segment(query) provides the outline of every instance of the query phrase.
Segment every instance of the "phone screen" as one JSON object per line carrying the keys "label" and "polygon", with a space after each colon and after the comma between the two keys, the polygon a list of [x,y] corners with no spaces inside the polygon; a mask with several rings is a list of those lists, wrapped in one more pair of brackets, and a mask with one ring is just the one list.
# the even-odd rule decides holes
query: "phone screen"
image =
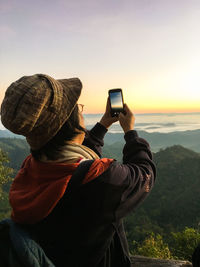
{"label": "phone screen", "polygon": [[111,108],[114,110],[119,110],[123,109],[123,103],[121,91],[114,91],[116,92],[111,92],[110,95],[110,100]]}

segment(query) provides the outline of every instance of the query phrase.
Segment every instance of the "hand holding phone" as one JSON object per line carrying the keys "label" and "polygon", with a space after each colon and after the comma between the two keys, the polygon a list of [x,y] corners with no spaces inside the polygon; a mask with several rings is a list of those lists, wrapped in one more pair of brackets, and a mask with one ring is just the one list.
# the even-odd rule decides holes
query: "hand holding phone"
{"label": "hand holding phone", "polygon": [[124,110],[124,103],[123,98],[122,89],[118,88],[116,89],[110,89],[108,93],[109,95],[109,99],[111,110],[111,116],[114,117],[119,115],[121,111],[123,114]]}
{"label": "hand holding phone", "polygon": [[106,128],[108,129],[112,124],[118,121],[118,117],[112,117],[111,114],[111,110],[109,98],[107,100],[106,109],[104,114],[100,121],[100,125],[101,124]]}
{"label": "hand holding phone", "polygon": [[119,116],[119,122],[124,131],[125,134],[127,132],[134,129],[135,119],[134,115],[127,105],[125,103],[124,105],[124,109],[125,113],[120,113]]}

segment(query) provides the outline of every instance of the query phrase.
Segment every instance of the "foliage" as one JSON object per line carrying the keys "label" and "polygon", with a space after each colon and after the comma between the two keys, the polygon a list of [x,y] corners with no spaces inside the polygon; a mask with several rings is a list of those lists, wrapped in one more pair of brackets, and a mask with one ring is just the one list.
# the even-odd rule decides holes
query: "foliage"
{"label": "foliage", "polygon": [[183,231],[174,233],[173,231],[171,234],[172,235],[171,242],[171,250],[174,258],[191,261],[194,250],[200,242],[200,235],[199,231],[195,230],[196,229],[186,227]]}
{"label": "foliage", "polygon": [[[149,218],[153,225],[156,225],[163,229],[166,234],[167,234],[173,231],[179,231],[183,229],[187,226],[188,227],[196,228],[200,218],[200,182],[199,178],[200,168],[200,154],[194,152],[179,146],[175,146],[159,152],[154,155],[154,161],[156,162],[157,170],[157,177],[155,185],[151,193],[141,206],[136,210],[134,214],[128,218],[132,221],[128,223],[134,225],[134,222],[138,220],[138,217],[143,217],[144,215]],[[147,220],[141,223],[140,225],[145,228],[147,224]]]}
{"label": "foliage", "polygon": [[5,185],[9,183],[12,180],[11,177],[10,177],[13,171],[13,170],[5,165],[6,164],[9,162],[7,155],[4,151],[0,149],[0,204],[1,202],[0,209],[0,220],[10,216],[10,206],[8,200],[8,192],[7,194],[4,190]]}
{"label": "foliage", "polygon": [[22,163],[25,158],[30,152],[29,146],[28,145],[26,141],[26,139],[12,138],[0,138],[0,149],[1,149],[7,153],[9,160],[8,164],[7,164],[10,168],[14,169],[14,176],[21,166]]}
{"label": "foliage", "polygon": [[0,201],[1,205],[0,206],[0,222],[3,219],[10,217],[11,209],[10,205],[9,204],[8,197],[8,193],[4,192],[2,192],[2,197]]}
{"label": "foliage", "polygon": [[156,236],[154,233],[150,233],[152,234],[144,240],[141,245],[138,245],[136,249],[133,252],[133,254],[138,255],[142,255],[148,257],[166,259],[170,259],[171,257],[171,253],[169,249],[168,244],[164,243],[163,240],[162,236],[158,234]]}
{"label": "foliage", "polygon": [[163,238],[160,234],[152,233],[141,242],[132,241],[132,247],[135,247],[131,252],[136,255],[140,255],[148,257],[158,258],[165,259],[170,259],[172,258],[175,259],[192,261],[192,255],[195,249],[200,242],[200,234],[198,230],[191,228],[186,227],[185,229],[179,232],[171,232],[168,238],[164,243]]}
{"label": "foliage", "polygon": [[13,170],[10,168],[4,165],[8,162],[8,159],[6,153],[4,152],[0,149],[0,198],[4,197],[3,196],[3,185],[7,183],[11,180],[10,175],[11,175]]}
{"label": "foliage", "polygon": [[[153,232],[160,235],[164,236],[164,229],[160,227],[157,223],[151,220],[149,216],[148,217],[144,210],[141,206],[139,211],[135,213],[131,213],[124,221],[125,225],[127,240],[128,238],[129,247],[131,251],[135,249],[136,244],[140,243],[149,235]],[[137,243],[132,242],[133,240]]]}

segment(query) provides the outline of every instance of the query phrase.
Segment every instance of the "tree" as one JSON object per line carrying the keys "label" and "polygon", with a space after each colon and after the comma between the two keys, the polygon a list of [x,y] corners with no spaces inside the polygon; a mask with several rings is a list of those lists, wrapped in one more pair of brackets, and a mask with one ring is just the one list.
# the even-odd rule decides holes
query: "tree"
{"label": "tree", "polygon": [[179,259],[183,260],[187,260],[191,261],[194,250],[200,242],[200,235],[199,231],[192,228],[190,228],[186,227],[183,231],[174,233],[172,231],[171,235],[172,234],[171,246],[170,246],[173,257]]}
{"label": "tree", "polygon": [[0,198],[4,197],[3,196],[3,185],[9,182],[10,180],[11,182],[11,178],[10,175],[12,174],[13,170],[5,165],[5,164],[9,162],[9,161],[5,152],[0,149]]}
{"label": "tree", "polygon": [[152,234],[144,240],[140,246],[138,244],[138,246],[133,253],[133,254],[138,255],[140,255],[148,257],[158,258],[165,259],[169,259],[171,258],[171,254],[167,244],[164,243],[161,235],[157,234],[156,236],[154,233],[150,233]]}

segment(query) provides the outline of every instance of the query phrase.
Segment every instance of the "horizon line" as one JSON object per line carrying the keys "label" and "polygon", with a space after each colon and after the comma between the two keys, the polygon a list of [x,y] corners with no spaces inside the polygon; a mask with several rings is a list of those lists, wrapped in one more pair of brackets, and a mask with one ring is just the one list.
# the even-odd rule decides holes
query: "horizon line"
{"label": "horizon line", "polygon": [[[157,115],[172,114],[183,114],[181,115],[188,114],[200,114],[200,111],[196,111],[198,112],[143,112],[145,113],[138,112],[140,113],[134,112],[134,114],[139,115]],[[83,113],[83,115],[102,115],[105,113],[99,112],[100,113],[96,112],[92,113],[91,112],[89,113]]]}

